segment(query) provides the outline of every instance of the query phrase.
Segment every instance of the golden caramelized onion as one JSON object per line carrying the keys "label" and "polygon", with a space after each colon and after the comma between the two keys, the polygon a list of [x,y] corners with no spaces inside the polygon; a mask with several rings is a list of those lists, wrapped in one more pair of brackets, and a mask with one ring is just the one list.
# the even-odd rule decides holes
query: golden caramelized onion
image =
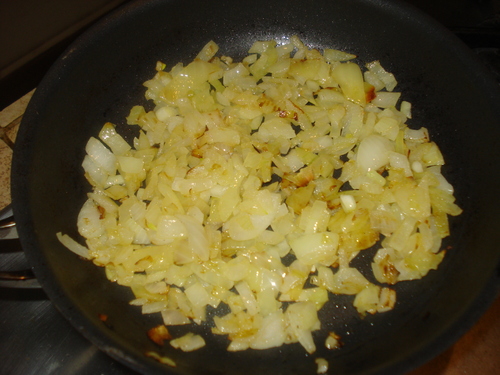
{"label": "golden caramelized onion", "polygon": [[169,332],[166,326],[164,325],[161,325],[154,327],[147,332],[149,338],[158,345],[160,346],[164,345],[164,341],[166,340],[170,340],[172,337]]}

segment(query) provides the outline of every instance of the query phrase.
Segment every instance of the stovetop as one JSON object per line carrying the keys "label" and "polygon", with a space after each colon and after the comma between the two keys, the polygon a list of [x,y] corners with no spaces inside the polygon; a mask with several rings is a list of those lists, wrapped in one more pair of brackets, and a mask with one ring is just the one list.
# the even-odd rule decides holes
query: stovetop
{"label": "stovetop", "polygon": [[[0,373],[17,375],[74,374],[130,375],[135,373],[101,352],[76,331],[58,312],[41,289],[33,288],[0,288]],[[500,85],[500,0],[415,0],[409,1],[444,24],[468,45],[492,71]],[[413,371],[411,375],[497,374],[500,363],[500,298],[498,298],[477,324],[454,345],[432,361]],[[14,239],[0,240],[0,271],[29,269],[29,265],[23,255],[18,242]],[[0,114],[0,134],[15,142],[15,133],[31,93],[16,102]],[[0,140],[0,211],[11,201],[8,192],[9,178],[9,166],[12,154],[7,144]],[[15,237],[15,230],[10,232],[0,231],[0,239]],[[30,89],[37,85],[35,81]]]}

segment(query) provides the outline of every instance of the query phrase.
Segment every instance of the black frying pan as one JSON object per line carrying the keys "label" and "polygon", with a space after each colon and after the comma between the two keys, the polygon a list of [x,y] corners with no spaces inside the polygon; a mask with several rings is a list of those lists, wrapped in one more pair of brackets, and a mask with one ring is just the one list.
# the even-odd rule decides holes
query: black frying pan
{"label": "black frying pan", "polygon": [[[315,374],[315,356],[329,359],[331,374],[392,373],[403,372],[422,364],[450,345],[473,324],[497,293],[499,274],[498,240],[500,203],[498,178],[500,126],[500,93],[495,83],[466,47],[445,29],[416,10],[399,2],[376,0],[329,0],[175,1],[138,1],[126,6],[90,30],[70,47],[52,68],[38,88],[26,112],[17,139],[13,162],[12,191],[15,212],[22,244],[41,284],[58,309],[83,334],[108,354],[138,371],[150,374],[169,372],[183,374]],[[156,61],[161,60],[169,66],[179,61],[189,62],[207,41],[213,39],[220,45],[222,53],[240,59],[255,40],[279,39],[297,34],[308,46],[337,48],[357,54],[361,63],[379,59],[384,67],[396,75],[403,98],[414,105],[412,127],[426,126],[444,154],[447,164],[443,172],[456,189],[456,196],[465,213],[451,221],[451,236],[445,243],[450,249],[438,271],[433,271],[421,281],[397,284],[398,301],[394,311],[360,319],[353,308],[350,297],[333,297],[320,313],[324,326],[316,335],[318,351],[309,357],[298,344],[262,351],[226,352],[226,338],[207,335],[207,347],[192,353],[184,353],[166,346],[161,350],[145,336],[148,329],[160,323],[159,316],[141,316],[140,309],[127,305],[133,295],[126,289],[107,281],[102,270],[72,254],[57,241],[54,233],[61,231],[77,237],[76,217],[89,189],[81,168],[86,140],[97,133],[105,121],[115,122],[127,137],[135,135],[124,119],[133,103],[145,104],[143,82],[152,76]],[[344,348],[328,352],[321,343],[329,329],[343,336]],[[143,355],[150,350],[159,350],[176,361],[179,365],[173,370]],[[353,262],[362,268],[368,264],[374,251],[367,251]],[[197,331],[206,335],[210,328],[202,325]],[[99,313],[109,317],[105,323],[99,319]]]}

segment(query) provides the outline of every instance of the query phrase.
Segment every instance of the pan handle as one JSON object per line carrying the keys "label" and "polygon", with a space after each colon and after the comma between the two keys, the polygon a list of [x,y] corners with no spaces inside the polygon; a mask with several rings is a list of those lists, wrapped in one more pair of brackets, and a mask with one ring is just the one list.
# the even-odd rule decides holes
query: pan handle
{"label": "pan handle", "polygon": [[[11,206],[10,205],[0,211],[0,253],[2,253],[2,257],[8,254],[23,251],[19,240],[17,237],[16,226]],[[0,270],[0,288],[41,288],[41,287],[31,269],[21,269],[23,270],[9,271]]]}

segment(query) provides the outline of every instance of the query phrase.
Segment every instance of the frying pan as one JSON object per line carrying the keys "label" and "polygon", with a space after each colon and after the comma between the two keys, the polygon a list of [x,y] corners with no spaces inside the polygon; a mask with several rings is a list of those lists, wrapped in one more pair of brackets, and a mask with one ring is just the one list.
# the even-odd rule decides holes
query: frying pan
{"label": "frying pan", "polygon": [[[473,324],[497,294],[500,276],[498,238],[500,203],[498,178],[500,126],[500,94],[496,83],[468,49],[443,27],[413,8],[400,2],[376,0],[332,0],[328,1],[278,0],[226,1],[155,0],[130,3],[93,27],[68,48],[48,73],[36,91],[24,117],[17,139],[13,162],[12,189],[14,210],[22,243],[39,281],[54,304],[76,329],[113,358],[142,373],[211,374],[316,374],[315,357],[324,357],[329,361],[331,374],[368,374],[405,372],[432,358],[451,344]],[[309,47],[342,49],[356,54],[360,63],[377,60],[397,77],[403,98],[413,104],[413,119],[408,122],[412,128],[427,127],[433,140],[439,144],[446,161],[444,175],[454,186],[458,204],[464,209],[464,214],[451,220],[451,235],[442,245],[450,250],[437,271],[432,271],[422,280],[397,284],[398,299],[395,310],[361,319],[351,305],[351,297],[333,296],[320,313],[322,329],[314,334],[318,349],[314,355],[307,355],[298,343],[263,351],[226,352],[226,338],[210,336],[210,323],[193,329],[206,337],[207,345],[196,352],[184,353],[166,345],[161,349],[146,336],[146,331],[161,322],[158,315],[141,316],[140,309],[127,304],[134,296],[125,288],[107,281],[103,270],[71,253],[57,241],[55,233],[61,231],[77,238],[76,217],[90,187],[84,178],[81,166],[86,142],[107,121],[117,124],[120,132],[130,140],[136,131],[124,123],[132,104],[146,104],[142,83],[153,75],[156,61],[161,60],[170,67],[179,61],[188,63],[211,38],[218,43],[223,54],[241,59],[255,40],[284,39],[297,34]],[[344,347],[330,352],[321,343],[329,330],[341,335]],[[147,351],[157,351],[174,359],[178,367],[171,368],[145,356]],[[367,250],[352,262],[362,270],[367,270],[375,250]],[[174,336],[182,334],[185,327],[172,328]],[[109,317],[105,322],[99,319],[100,313]]]}

